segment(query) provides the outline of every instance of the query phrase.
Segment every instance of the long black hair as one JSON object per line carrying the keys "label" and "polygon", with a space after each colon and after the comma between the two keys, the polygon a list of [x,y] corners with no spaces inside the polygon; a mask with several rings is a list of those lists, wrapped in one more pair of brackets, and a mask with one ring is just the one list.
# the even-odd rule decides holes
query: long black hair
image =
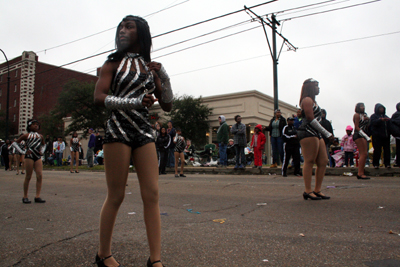
{"label": "long black hair", "polygon": [[[361,106],[364,106],[365,107],[364,103],[360,102],[356,104],[355,108],[355,112],[357,113],[361,113]],[[364,112],[365,114],[365,109]]]}
{"label": "long black hair", "polygon": [[138,16],[129,15],[122,19],[122,20],[119,24],[116,31],[115,42],[115,46],[117,51],[109,55],[108,58],[109,61],[117,61],[121,60],[124,56],[126,51],[122,50],[119,40],[119,32],[121,28],[121,23],[128,21],[134,21],[136,24],[138,39],[140,47],[139,55],[143,57],[146,62],[151,62],[150,52],[152,44],[152,40],[149,26],[146,20]]}

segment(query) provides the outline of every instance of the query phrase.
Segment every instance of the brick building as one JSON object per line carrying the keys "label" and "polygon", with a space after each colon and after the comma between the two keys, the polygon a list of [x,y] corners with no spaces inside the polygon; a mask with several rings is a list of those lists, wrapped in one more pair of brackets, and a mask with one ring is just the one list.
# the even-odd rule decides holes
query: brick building
{"label": "brick building", "polygon": [[[29,118],[37,118],[41,115],[48,112],[55,107],[59,95],[62,90],[65,83],[72,79],[75,79],[82,82],[97,82],[97,77],[95,76],[67,69],[44,63],[38,61],[38,56],[33,52],[24,51],[21,56],[9,60],[10,72],[9,118],[11,135],[17,135],[26,132],[26,123]],[[5,61],[0,67],[0,112],[6,112],[7,90],[7,64]]]}

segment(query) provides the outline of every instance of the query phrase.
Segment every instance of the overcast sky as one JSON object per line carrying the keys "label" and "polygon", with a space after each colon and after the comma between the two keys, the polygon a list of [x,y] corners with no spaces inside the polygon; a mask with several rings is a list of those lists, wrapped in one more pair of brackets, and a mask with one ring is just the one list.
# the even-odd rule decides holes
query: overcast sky
{"label": "overcast sky", "polygon": [[[341,10],[299,18],[295,17],[367,2],[369,0],[337,0],[316,6],[277,13],[277,19],[282,21],[278,30],[299,50],[290,52],[284,45],[279,61],[278,70],[279,100],[297,106],[302,82],[311,76],[320,82],[321,92],[317,99],[318,104],[328,111],[328,119],[332,120],[336,136],[342,137],[345,133],[345,127],[352,124],[355,103],[365,102],[367,114],[372,115],[376,102],[385,105],[389,116],[393,115],[396,103],[400,102],[400,95],[398,87],[400,74],[400,53],[397,48],[400,43],[400,0],[386,0]],[[221,15],[265,2],[266,0],[146,0],[125,1],[121,0],[107,1],[103,0],[91,1],[74,0],[64,1],[40,0],[32,1],[24,0],[14,1],[0,0],[0,47],[10,59],[21,55],[24,50],[37,52],[39,61],[54,65],[62,65],[109,50],[114,48],[115,28],[124,16],[131,14],[145,17],[148,21],[153,36]],[[260,23],[252,20],[247,13],[241,12],[226,17],[153,39],[153,60],[162,62],[171,77],[174,92],[180,95],[206,96],[251,90],[256,90],[272,96],[273,92],[272,60],[264,33]],[[255,13],[262,15],[327,1],[321,0],[279,0],[253,9]],[[107,53],[66,67],[95,75],[95,69],[104,63]],[[171,47],[164,47],[236,24],[240,22],[244,24]],[[167,54],[251,28],[257,28],[193,48],[171,54]],[[64,46],[56,47],[103,31],[104,32]],[[278,38],[278,49],[282,43],[282,39]],[[271,41],[271,30],[267,27],[268,34]],[[5,62],[1,54],[0,63]]]}

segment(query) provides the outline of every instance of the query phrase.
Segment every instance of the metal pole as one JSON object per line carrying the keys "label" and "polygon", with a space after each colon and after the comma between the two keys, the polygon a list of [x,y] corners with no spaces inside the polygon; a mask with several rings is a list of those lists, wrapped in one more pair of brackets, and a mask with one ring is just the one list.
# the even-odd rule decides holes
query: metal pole
{"label": "metal pole", "polygon": [[6,123],[5,132],[6,130],[5,136],[5,140],[9,139],[8,138],[9,130],[9,106],[10,82],[10,75],[9,62],[6,55],[2,49],[0,49],[0,50],[3,54],[6,60],[7,64],[8,71],[7,82],[7,94],[6,111]]}
{"label": "metal pole", "polygon": [[274,14],[272,16],[272,34],[273,52],[273,56],[272,54],[273,60],[273,75],[274,95],[274,110],[278,109],[279,108],[278,99],[278,80],[277,67],[278,63],[276,47],[276,29],[277,29],[276,25],[277,23],[279,24],[276,20],[276,18]]}

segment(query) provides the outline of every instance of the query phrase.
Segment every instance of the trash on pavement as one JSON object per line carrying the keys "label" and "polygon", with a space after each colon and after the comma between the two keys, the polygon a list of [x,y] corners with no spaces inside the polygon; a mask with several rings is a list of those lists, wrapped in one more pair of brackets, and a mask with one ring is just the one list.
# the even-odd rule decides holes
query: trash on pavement
{"label": "trash on pavement", "polygon": [[336,188],[336,186],[327,186],[327,188]]}
{"label": "trash on pavement", "polygon": [[400,233],[395,232],[391,230],[390,229],[389,234],[393,234],[398,235],[400,236]]}
{"label": "trash on pavement", "polygon": [[302,233],[298,234],[302,237],[304,237],[306,236]]}
{"label": "trash on pavement", "polygon": [[261,260],[264,262],[268,262],[268,260],[266,259]]}
{"label": "trash on pavement", "polygon": [[353,173],[349,172],[345,172],[344,171],[343,176],[353,176]]}
{"label": "trash on pavement", "polygon": [[125,194],[132,194],[132,192],[128,192]]}
{"label": "trash on pavement", "polygon": [[128,212],[128,215],[132,215],[136,214],[136,212]]}
{"label": "trash on pavement", "polygon": [[227,218],[222,218],[224,219],[214,219],[213,222],[216,222],[221,224],[225,223],[226,219]]}
{"label": "trash on pavement", "polygon": [[383,206],[379,206],[378,209],[383,209],[384,207]]}
{"label": "trash on pavement", "polygon": [[26,228],[26,230],[35,230],[32,228]]}
{"label": "trash on pavement", "polygon": [[257,203],[258,206],[263,206],[267,205],[267,203]]}
{"label": "trash on pavement", "polygon": [[169,216],[168,213],[160,213],[160,215]]}
{"label": "trash on pavement", "polygon": [[194,209],[187,209],[187,211],[191,213],[200,214],[200,212],[196,212],[192,210]]}

